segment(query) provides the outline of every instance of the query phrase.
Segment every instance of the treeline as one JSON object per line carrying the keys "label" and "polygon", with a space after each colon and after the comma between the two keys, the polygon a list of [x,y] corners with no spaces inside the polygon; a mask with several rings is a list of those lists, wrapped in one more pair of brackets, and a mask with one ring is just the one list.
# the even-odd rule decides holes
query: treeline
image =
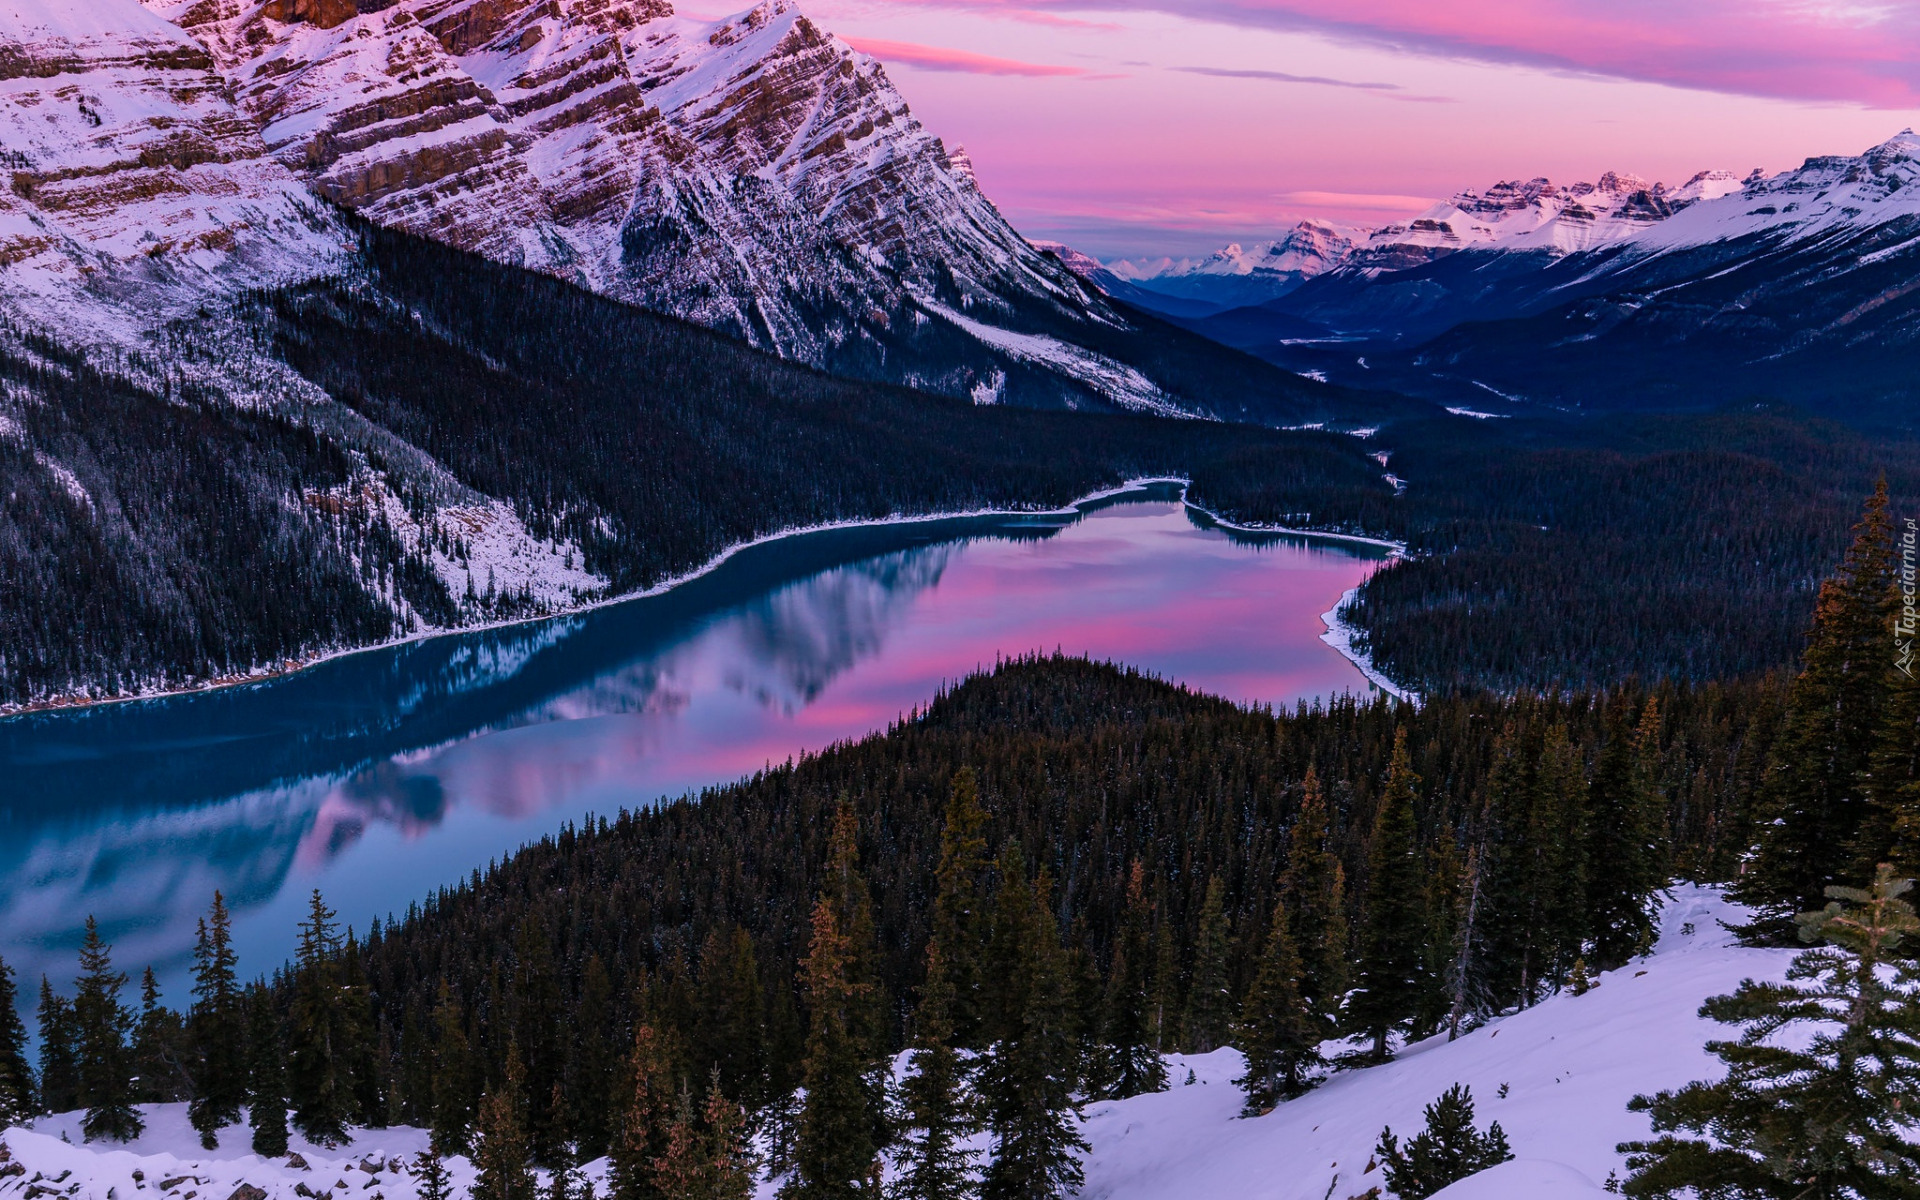
{"label": "treeline", "polygon": [[[253,994],[234,986],[223,1044],[284,1064],[293,1121],[316,1137],[353,1123],[429,1125],[446,1153],[486,1146],[490,1119],[519,1130],[528,1159],[553,1166],[608,1154],[651,1163],[672,1139],[712,1133],[707,1102],[767,1133],[780,1168],[820,1180],[892,1156],[914,1171],[984,1121],[1000,1147],[1032,1143],[1019,1195],[1054,1195],[1076,1168],[1070,1113],[1081,1100],[1164,1087],[1163,1053],[1236,1044],[1248,1053],[1248,1108],[1260,1111],[1318,1079],[1322,1038],[1349,1035],[1356,1061],[1374,1061],[1398,1042],[1530,1003],[1648,948],[1660,886],[1670,877],[1727,878],[1747,844],[1747,805],[1783,718],[1785,683],[1661,687],[1549,698],[1439,698],[1420,708],[1350,699],[1279,714],[1245,709],[1113,667],[1057,658],[1020,661],[966,682],[889,731],[664,807],[566,828],[392,922],[342,936],[316,896],[295,963]],[[129,1096],[192,1099],[212,1121],[277,1084],[211,1084],[207,1016],[221,987],[201,990],[185,1017],[125,1013],[129,1062],[145,1063]],[[114,1041],[98,1030],[107,984],[85,983],[72,1003],[43,990],[41,1105],[97,1103],[64,1063]],[[931,1095],[892,1092],[882,1068],[904,1048],[954,1077]],[[278,1079],[277,1068],[228,1062],[225,1079]],[[214,912],[201,960],[218,961],[223,917]],[[176,1049],[140,1050],[142,1029]]]}
{"label": "treeline", "polygon": [[1352,614],[1381,670],[1418,691],[1487,687],[1501,690],[1609,686],[1629,678],[1727,679],[1791,667],[1800,652],[1819,580],[1842,554],[1861,495],[1884,472],[1895,504],[1910,512],[1920,505],[1920,444],[1879,438],[1779,408],[1722,413],[1594,418],[1415,421],[1390,426],[1376,439],[1408,490],[1390,503],[1384,525],[1408,543],[1413,557],[1371,578]]}

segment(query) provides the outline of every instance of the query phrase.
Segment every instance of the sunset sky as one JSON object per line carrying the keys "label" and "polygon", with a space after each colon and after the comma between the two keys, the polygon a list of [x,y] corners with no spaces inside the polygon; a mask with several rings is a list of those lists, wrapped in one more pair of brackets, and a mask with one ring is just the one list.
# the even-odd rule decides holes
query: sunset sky
{"label": "sunset sky", "polygon": [[1508,178],[1590,179],[1609,168],[1675,184],[1703,168],[1782,170],[1813,154],[1855,154],[1920,121],[1920,3],[1824,0],[1110,0],[1100,9],[1049,0],[801,0],[821,24],[883,60],[924,124],[970,152],[985,189],[1028,236],[1059,238],[1100,257],[1203,253],[1228,240],[1258,240],[1309,214],[1372,226],[1409,215],[1434,199]]}

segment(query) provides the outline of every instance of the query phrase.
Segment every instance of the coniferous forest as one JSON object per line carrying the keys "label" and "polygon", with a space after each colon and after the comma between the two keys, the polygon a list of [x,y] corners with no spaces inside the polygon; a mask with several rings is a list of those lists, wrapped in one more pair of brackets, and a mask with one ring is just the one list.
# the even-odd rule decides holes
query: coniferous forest
{"label": "coniferous forest", "polygon": [[[556,1173],[606,1155],[618,1197],[743,1196],[756,1168],[784,1175],[796,1197],[876,1195],[885,1161],[914,1196],[1065,1196],[1080,1180],[1079,1105],[1167,1088],[1164,1053],[1238,1047],[1250,1116],[1311,1089],[1330,1072],[1384,1061],[1402,1040],[1459,1031],[1571,988],[1650,950],[1662,891],[1673,878],[1726,883],[1758,913],[1744,936],[1779,944],[1797,927],[1831,946],[1805,958],[1845,996],[1913,922],[1897,876],[1920,866],[1920,760],[1914,756],[1920,689],[1885,651],[1894,613],[1895,543],[1883,487],[1869,501],[1841,569],[1823,586],[1799,674],[1585,692],[1445,695],[1415,705],[1350,697],[1282,713],[1242,707],[1112,665],[1056,656],[1012,660],[946,691],[884,732],[650,810],[584,819],[365,931],[346,930],[316,891],[292,962],[244,984],[218,894],[201,926],[190,1004],[169,1009],[147,971],[137,991],[90,923],[72,994],[40,980],[38,1070],[28,1066],[24,1026],[0,1023],[0,1105],[13,1114],[85,1108],[87,1136],[118,1140],[139,1131],[138,1101],[183,1099],[204,1137],[248,1114],[259,1153],[284,1153],[288,1125],[323,1146],[366,1124],[430,1127],[436,1155],[470,1154],[487,1200],[528,1194],[533,1164]],[[1659,1130],[1738,1129],[1752,1082],[1643,1098]],[[1707,1175],[1684,1137],[1636,1144],[1631,1194],[1659,1195]],[[1763,1022],[1792,996],[1767,994],[1708,1005],[1721,1020]],[[1800,1073],[1812,1105],[1831,1074],[1817,1042]],[[1452,1095],[1428,1114],[1471,1131],[1471,1098]],[[1411,1180],[1432,1143],[1382,1148]],[[992,1135],[986,1160],[961,1145],[979,1129]],[[1847,1133],[1820,1154],[1869,1153]]]}

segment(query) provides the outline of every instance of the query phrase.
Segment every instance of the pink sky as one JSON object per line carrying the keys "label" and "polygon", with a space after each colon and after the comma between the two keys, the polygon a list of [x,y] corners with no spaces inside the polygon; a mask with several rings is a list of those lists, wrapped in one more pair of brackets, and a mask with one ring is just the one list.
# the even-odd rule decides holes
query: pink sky
{"label": "pink sky", "polygon": [[1920,3],[1900,0],[1105,0],[1097,7],[1057,0],[801,0],[820,23],[882,60],[922,120],[951,143],[965,144],[987,191],[1028,235],[1061,238],[1100,256],[1201,253],[1225,241],[1263,238],[1309,214],[1377,226],[1463,188],[1540,175],[1569,182],[1612,169],[1676,183],[1704,168],[1782,170],[1813,154],[1856,153],[1920,121]]}

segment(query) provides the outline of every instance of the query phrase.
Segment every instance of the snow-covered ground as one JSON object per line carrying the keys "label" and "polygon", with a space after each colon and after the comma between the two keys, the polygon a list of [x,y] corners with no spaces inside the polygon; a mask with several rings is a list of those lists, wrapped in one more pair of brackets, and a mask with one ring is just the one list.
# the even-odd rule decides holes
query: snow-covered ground
{"label": "snow-covered ground", "polygon": [[[1444,1036],[1407,1047],[1388,1065],[1343,1073],[1262,1118],[1240,1119],[1239,1056],[1233,1050],[1170,1058],[1170,1091],[1087,1107],[1086,1200],[1179,1200],[1203,1195],[1253,1200],[1350,1200],[1383,1183],[1371,1156],[1383,1124],[1405,1137],[1421,1128],[1423,1107],[1456,1081],[1471,1087],[1481,1125],[1498,1119],[1508,1135],[1517,1159],[1440,1193],[1447,1200],[1543,1200],[1600,1196],[1609,1173],[1624,1171],[1615,1144],[1648,1133],[1648,1119],[1625,1109],[1630,1097],[1720,1073],[1702,1044],[1725,1030],[1696,1016],[1703,999],[1732,990],[1743,978],[1782,979],[1793,952],[1739,948],[1719,923],[1741,915],[1712,888],[1677,887],[1663,916],[1660,940],[1651,956],[1601,977],[1601,986],[1583,996],[1563,994],[1447,1043]],[[300,1161],[264,1160],[248,1152],[245,1129],[227,1129],[216,1152],[200,1151],[182,1105],[147,1106],[148,1131],[127,1146],[83,1145],[78,1114],[63,1114],[0,1134],[22,1173],[0,1176],[0,1197],[47,1195],[129,1200],[146,1193],[182,1200],[228,1200],[244,1182],[277,1200],[303,1195],[413,1200],[418,1194],[407,1160],[426,1145],[423,1130],[364,1131],[345,1150],[319,1150],[294,1138]],[[448,1164],[459,1195],[473,1182],[472,1165],[458,1158]],[[604,1195],[604,1160],[584,1172]]]}

